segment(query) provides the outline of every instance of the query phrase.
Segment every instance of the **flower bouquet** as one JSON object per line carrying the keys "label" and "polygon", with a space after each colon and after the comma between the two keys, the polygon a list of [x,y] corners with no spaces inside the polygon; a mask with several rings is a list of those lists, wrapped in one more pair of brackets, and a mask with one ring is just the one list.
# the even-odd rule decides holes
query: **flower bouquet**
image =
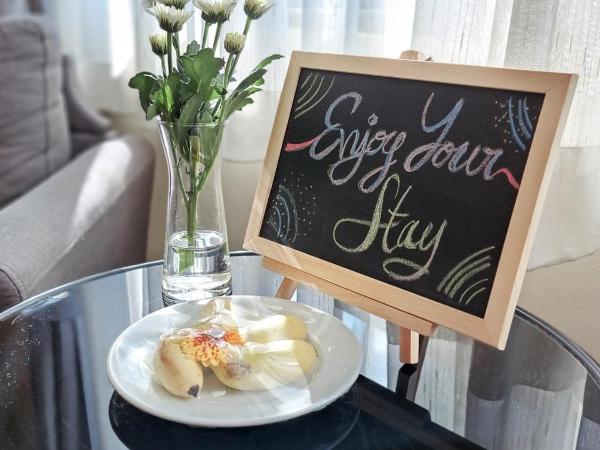
{"label": "flower bouquet", "polygon": [[129,86],[139,91],[139,100],[148,120],[157,117],[162,144],[169,167],[169,199],[166,229],[165,257],[163,269],[163,296],[168,303],[210,297],[230,293],[231,282],[226,228],[220,177],[219,151],[225,122],[233,113],[252,103],[252,96],[262,89],[267,65],[282,55],[272,55],[264,59],[245,77],[238,81],[234,77],[252,22],[263,16],[272,5],[264,0],[245,0],[243,7],[246,15],[245,26],[242,33],[232,32],[224,36],[225,57],[217,56],[223,26],[236,6],[237,0],[194,0],[193,4],[201,13],[203,28],[201,43],[191,40],[184,49],[180,37],[180,30],[195,12],[187,8],[190,0],[145,0],[142,5],[155,17],[164,33],[150,37],[151,50],[160,58],[162,73],[157,75],[149,72],[138,73],[129,81]]}

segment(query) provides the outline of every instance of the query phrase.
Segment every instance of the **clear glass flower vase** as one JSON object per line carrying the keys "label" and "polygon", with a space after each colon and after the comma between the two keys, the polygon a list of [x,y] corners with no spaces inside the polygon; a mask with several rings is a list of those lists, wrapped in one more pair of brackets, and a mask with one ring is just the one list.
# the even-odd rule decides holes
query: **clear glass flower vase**
{"label": "clear glass flower vase", "polygon": [[168,304],[214,297],[229,294],[231,290],[231,278],[226,223],[221,182],[221,161],[219,152],[224,124],[200,124],[183,126],[159,121],[161,139],[169,170],[169,184],[162,286],[164,302]]}

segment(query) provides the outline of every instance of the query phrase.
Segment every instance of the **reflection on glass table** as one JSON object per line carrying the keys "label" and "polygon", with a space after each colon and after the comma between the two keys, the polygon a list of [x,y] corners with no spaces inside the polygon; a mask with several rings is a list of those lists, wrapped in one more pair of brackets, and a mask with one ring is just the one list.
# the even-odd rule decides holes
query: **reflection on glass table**
{"label": "reflection on glass table", "polygon": [[[106,356],[114,340],[128,325],[163,306],[160,284],[161,266],[159,262],[111,272],[67,285],[39,296],[0,314],[0,437],[0,448],[72,449],[77,448],[235,448],[241,444],[246,448],[385,448],[600,449],[600,370],[597,364],[570,341],[522,310],[517,310],[506,351],[501,352],[440,327],[428,341],[422,362],[407,384],[405,373],[412,373],[398,363],[397,328],[376,317],[307,288],[300,287],[294,300],[319,308],[340,318],[358,338],[363,348],[362,375],[350,391],[327,408],[291,421],[259,427],[232,429],[197,429],[169,422],[147,415],[130,405],[113,391],[106,374]],[[282,278],[262,268],[259,257],[248,254],[233,254],[232,265],[234,293],[272,296]]]}

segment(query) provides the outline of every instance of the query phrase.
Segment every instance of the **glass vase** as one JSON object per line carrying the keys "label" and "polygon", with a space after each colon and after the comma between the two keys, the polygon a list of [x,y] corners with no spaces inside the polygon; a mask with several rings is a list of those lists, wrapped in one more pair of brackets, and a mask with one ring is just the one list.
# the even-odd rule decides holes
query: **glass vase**
{"label": "glass vase", "polygon": [[199,124],[183,126],[159,121],[161,139],[169,170],[168,202],[162,284],[163,298],[166,304],[203,299],[229,294],[231,290],[231,276],[225,215],[222,190],[220,148],[224,124]]}

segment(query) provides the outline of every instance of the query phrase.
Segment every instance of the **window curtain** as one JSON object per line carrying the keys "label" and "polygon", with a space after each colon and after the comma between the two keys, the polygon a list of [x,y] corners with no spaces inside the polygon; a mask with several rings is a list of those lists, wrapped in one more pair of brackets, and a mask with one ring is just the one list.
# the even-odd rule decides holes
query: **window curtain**
{"label": "window curtain", "polygon": [[563,136],[559,153],[537,233],[529,266],[534,268],[580,257],[600,248],[600,0],[458,0],[450,2],[442,0],[419,0],[416,6],[412,42],[412,47],[423,51],[437,61],[446,62],[577,73],[579,77],[578,86]]}
{"label": "window curtain", "polygon": [[[289,58],[292,49],[389,57],[394,58],[407,48],[417,49],[441,62],[499,66],[579,73],[579,84],[564,135],[530,261],[530,269],[583,256],[600,247],[600,79],[600,0],[276,0],[274,6],[260,21],[253,23],[247,45],[238,66],[240,73],[246,72],[263,57],[272,53],[280,53]],[[75,58],[84,90],[93,104],[101,109],[121,113],[139,112],[138,102],[134,92],[127,87],[127,80],[138,70],[158,70],[157,61],[148,49],[147,35],[158,30],[153,17],[143,11],[140,0],[36,0],[55,23],[62,38],[63,48]],[[287,58],[273,64],[268,73],[266,88],[272,90],[281,89],[287,67]],[[201,35],[200,14],[196,14],[184,31],[183,41]],[[245,20],[240,6],[224,28],[224,32],[242,29]]]}
{"label": "window curtain", "polygon": [[[396,57],[410,45],[415,0],[276,0],[272,9],[258,21],[254,22],[238,67],[240,73],[247,72],[262,58],[272,53],[279,53],[289,58],[292,49],[300,50]],[[158,61],[149,50],[148,35],[159,31],[155,18],[143,11],[140,0],[35,0],[42,3],[41,9],[49,16],[59,31],[64,51],[74,57],[81,80],[91,102],[101,109],[120,112],[133,112],[138,110],[137,99],[127,86],[128,79],[139,70],[159,70]],[[283,83],[287,66],[286,60],[274,63],[266,79],[266,89],[279,90]],[[200,39],[202,30],[200,14],[196,12],[182,33],[182,42],[188,42],[192,38]],[[242,31],[245,18],[240,1],[230,21],[225,24],[222,35],[229,31]]]}

